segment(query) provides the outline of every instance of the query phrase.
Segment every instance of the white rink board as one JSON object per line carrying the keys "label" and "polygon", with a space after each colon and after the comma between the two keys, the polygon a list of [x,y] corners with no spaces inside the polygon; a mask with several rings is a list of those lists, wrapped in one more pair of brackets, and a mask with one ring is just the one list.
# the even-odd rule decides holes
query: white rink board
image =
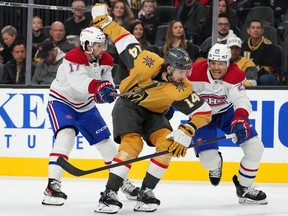
{"label": "white rink board", "polygon": [[[0,96],[0,157],[19,157],[42,158],[47,158],[51,150],[53,142],[53,135],[47,115],[46,110],[49,89],[8,89],[1,89]],[[254,120],[256,129],[266,148],[261,162],[284,163],[288,162],[288,135],[287,131],[288,117],[288,100],[287,96],[288,90],[247,90],[247,93],[251,100],[254,112],[250,115],[250,119]],[[97,151],[94,147],[90,147],[81,134],[75,138],[75,146],[69,158],[85,158],[90,159],[101,158]],[[225,155],[225,161],[238,162],[242,156],[242,150],[230,142],[220,142],[221,150]],[[112,132],[112,125],[111,112],[114,104],[102,104],[97,106],[99,110],[102,114]],[[181,120],[186,120],[187,118],[179,112],[175,112],[173,119],[171,121],[173,128],[177,128]],[[190,150],[191,154],[178,160],[196,161],[192,148]],[[146,146],[140,155],[145,155],[155,150]],[[221,145],[229,145],[228,147]]]}

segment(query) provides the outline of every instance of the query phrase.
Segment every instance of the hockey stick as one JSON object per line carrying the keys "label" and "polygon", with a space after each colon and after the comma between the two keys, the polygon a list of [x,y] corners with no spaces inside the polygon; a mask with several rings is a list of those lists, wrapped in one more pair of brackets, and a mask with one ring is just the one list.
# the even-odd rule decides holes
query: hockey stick
{"label": "hockey stick", "polygon": [[8,2],[0,1],[0,6],[15,7],[29,8],[38,9],[55,10],[72,11],[74,11],[75,10],[88,12],[91,11],[91,8],[75,8],[63,6],[48,5],[32,4],[22,3],[12,2]]}
{"label": "hockey stick", "polygon": [[[63,157],[58,157],[57,162],[57,164],[63,168],[64,170],[72,175],[77,176],[81,176],[101,171],[105,170],[124,165],[140,161],[154,157],[160,156],[168,153],[168,150],[160,152],[159,152],[140,157],[133,159],[128,160],[113,164],[97,168],[88,170],[82,170],[76,167],[71,164]],[[230,134],[207,140],[201,141],[195,144],[189,146],[189,148],[192,148],[212,143],[214,142],[223,140],[235,137],[235,134]]]}
{"label": "hockey stick", "polygon": [[132,92],[128,92],[123,94],[113,94],[113,96],[118,97],[126,97],[141,93],[142,92],[148,89],[160,86],[162,85],[162,82],[153,82],[153,83],[147,86],[142,88],[137,91],[133,92],[132,90]]}

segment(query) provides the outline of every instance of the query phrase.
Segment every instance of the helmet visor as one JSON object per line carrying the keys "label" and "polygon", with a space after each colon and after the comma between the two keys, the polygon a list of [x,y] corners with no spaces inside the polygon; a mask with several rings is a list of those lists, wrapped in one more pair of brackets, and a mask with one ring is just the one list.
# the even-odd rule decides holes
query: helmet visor
{"label": "helmet visor", "polygon": [[102,43],[96,42],[93,43],[93,48],[94,50],[103,49],[101,50],[106,51],[108,46],[108,44],[106,41]]}
{"label": "helmet visor", "polygon": [[192,67],[191,65],[187,68],[189,69],[182,69],[175,67],[171,66],[171,71],[176,74],[184,76],[183,75],[185,74],[186,77],[190,77],[192,72]]}

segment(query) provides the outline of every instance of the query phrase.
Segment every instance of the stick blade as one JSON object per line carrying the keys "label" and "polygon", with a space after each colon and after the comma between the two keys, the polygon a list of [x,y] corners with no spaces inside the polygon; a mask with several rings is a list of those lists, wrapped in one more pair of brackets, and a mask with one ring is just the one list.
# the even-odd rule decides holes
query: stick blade
{"label": "stick blade", "polygon": [[77,168],[71,164],[63,157],[59,156],[57,160],[57,164],[62,167],[65,171],[72,175],[77,176],[82,176],[86,174],[86,172]]}

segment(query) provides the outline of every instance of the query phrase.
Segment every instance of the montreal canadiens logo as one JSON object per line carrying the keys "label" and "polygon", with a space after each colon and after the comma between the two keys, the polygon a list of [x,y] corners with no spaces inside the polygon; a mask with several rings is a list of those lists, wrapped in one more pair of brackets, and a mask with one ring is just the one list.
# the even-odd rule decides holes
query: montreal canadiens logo
{"label": "montreal canadiens logo", "polygon": [[220,96],[216,95],[201,95],[202,98],[211,106],[217,106],[225,104],[227,104],[227,96],[225,95]]}

